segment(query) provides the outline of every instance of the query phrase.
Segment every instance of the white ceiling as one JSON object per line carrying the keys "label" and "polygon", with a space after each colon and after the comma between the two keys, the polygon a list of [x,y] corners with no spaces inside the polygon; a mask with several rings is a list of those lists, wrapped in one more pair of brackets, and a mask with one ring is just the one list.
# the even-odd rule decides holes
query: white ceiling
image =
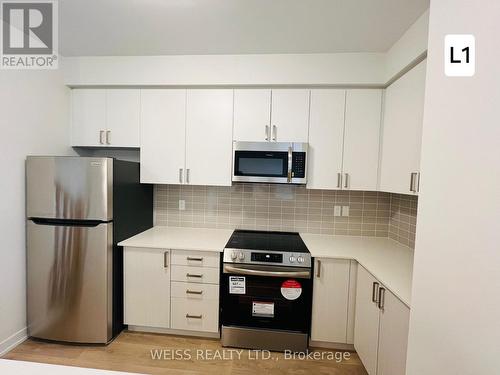
{"label": "white ceiling", "polygon": [[429,7],[429,0],[59,0],[60,53],[67,56],[203,54],[302,53],[370,52],[386,52],[408,28]]}

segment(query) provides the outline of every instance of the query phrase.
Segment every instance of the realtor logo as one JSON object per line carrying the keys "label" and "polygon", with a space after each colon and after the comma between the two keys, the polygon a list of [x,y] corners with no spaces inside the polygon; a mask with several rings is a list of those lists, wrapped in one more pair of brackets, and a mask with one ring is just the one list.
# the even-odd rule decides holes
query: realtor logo
{"label": "realtor logo", "polygon": [[0,1],[2,25],[0,67],[4,69],[56,69],[58,65],[57,47],[58,43],[57,14],[57,0],[32,0],[26,1],[18,0],[16,1]]}

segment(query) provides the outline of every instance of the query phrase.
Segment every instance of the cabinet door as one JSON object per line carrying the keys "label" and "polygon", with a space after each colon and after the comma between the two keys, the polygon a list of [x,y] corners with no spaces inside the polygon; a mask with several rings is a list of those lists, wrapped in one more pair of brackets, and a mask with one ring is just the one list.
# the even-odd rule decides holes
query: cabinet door
{"label": "cabinet door", "polygon": [[124,247],[124,323],[130,325],[164,328],[170,328],[170,270],[169,251],[161,249],[155,249]]}
{"label": "cabinet door", "polygon": [[262,141],[269,141],[270,133],[271,97],[271,90],[267,89],[236,89],[234,92],[234,134],[233,139],[236,141],[251,141],[255,142]]}
{"label": "cabinet door", "polygon": [[385,290],[384,306],[380,314],[379,346],[378,351],[378,368],[377,375],[405,375],[409,325],[409,316],[410,312],[409,308],[405,305],[390,292]]}
{"label": "cabinet door", "polygon": [[310,97],[310,90],[306,89],[277,89],[272,91],[271,122],[271,140],[281,142],[308,142],[309,115]]}
{"label": "cabinet door", "polygon": [[358,273],[356,293],[355,327],[354,336],[354,346],[361,360],[369,375],[376,375],[377,365],[377,355],[380,311],[376,303],[372,302],[372,298],[373,284],[378,281],[362,267],[358,265]]}
{"label": "cabinet door", "polygon": [[186,182],[193,185],[231,186],[232,145],[233,91],[229,89],[195,89],[187,91],[186,152]]}
{"label": "cabinet door", "polygon": [[344,145],[343,164],[344,179],[343,183],[344,189],[353,190],[377,190],[378,175],[381,115],[381,106],[382,94],[381,90],[368,90],[347,90],[346,96]]}
{"label": "cabinet door", "polygon": [[140,129],[140,90],[134,89],[110,89],[106,91],[106,125],[108,131],[106,135],[106,143],[111,146],[118,147],[139,147]]}
{"label": "cabinet door", "polygon": [[345,94],[345,90],[327,89],[311,90],[311,104],[309,138],[308,157],[308,176],[307,187],[311,189],[341,189],[341,183],[344,125]]}
{"label": "cabinet door", "polygon": [[350,260],[330,259],[319,258],[316,262],[316,267],[314,279],[311,336],[311,340],[338,343],[346,343],[347,337],[348,304],[349,300],[349,274]]}
{"label": "cabinet door", "polygon": [[426,62],[424,61],[411,70],[386,89],[383,133],[380,190],[390,192],[410,194],[410,174],[419,171],[421,145],[423,118],[425,83],[425,74]]}
{"label": "cabinet door", "polygon": [[105,146],[106,114],[106,90],[100,89],[72,89],[72,112],[71,143],[72,146]]}
{"label": "cabinet door", "polygon": [[141,91],[141,144],[140,155],[141,171],[141,183],[176,184],[180,184],[184,176],[185,158],[185,122],[186,100],[186,90],[180,89],[149,89]]}

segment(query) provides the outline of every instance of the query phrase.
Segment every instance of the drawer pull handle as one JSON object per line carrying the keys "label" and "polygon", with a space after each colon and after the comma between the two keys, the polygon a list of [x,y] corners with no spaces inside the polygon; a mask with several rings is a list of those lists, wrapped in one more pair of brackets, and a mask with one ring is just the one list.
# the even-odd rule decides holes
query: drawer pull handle
{"label": "drawer pull handle", "polygon": [[194,315],[186,314],[186,318],[191,319],[202,319],[202,315]]}
{"label": "drawer pull handle", "polygon": [[201,261],[199,262],[203,261],[203,257],[187,257],[187,260],[190,261]]}
{"label": "drawer pull handle", "polygon": [[190,290],[186,290],[186,294],[190,294],[201,295],[203,294],[203,291],[196,291]]}
{"label": "drawer pull handle", "polygon": [[201,278],[204,276],[201,274],[193,274],[187,273],[186,276],[187,277]]}

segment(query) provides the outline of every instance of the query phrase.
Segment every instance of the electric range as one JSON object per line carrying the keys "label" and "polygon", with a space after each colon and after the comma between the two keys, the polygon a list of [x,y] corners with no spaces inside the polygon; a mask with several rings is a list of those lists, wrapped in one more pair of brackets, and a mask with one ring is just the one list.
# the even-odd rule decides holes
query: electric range
{"label": "electric range", "polygon": [[227,346],[280,351],[288,350],[304,352],[307,348],[311,321],[312,283],[311,255],[298,233],[235,230],[224,250],[220,289],[221,303],[222,345]]}

